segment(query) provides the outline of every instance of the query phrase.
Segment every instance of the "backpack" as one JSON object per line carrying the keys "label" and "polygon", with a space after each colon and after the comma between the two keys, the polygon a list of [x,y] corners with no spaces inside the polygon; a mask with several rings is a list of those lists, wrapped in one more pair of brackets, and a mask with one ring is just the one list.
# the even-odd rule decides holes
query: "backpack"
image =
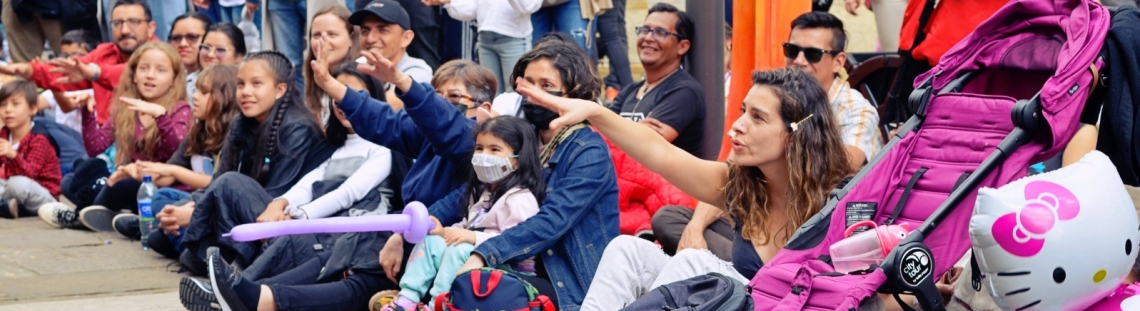
{"label": "backpack", "polygon": [[435,311],[454,310],[478,310],[482,311],[509,310],[554,311],[555,307],[548,297],[539,294],[536,288],[526,281],[507,271],[490,268],[482,268],[468,271],[458,275],[452,285],[450,292],[441,294],[435,300]]}
{"label": "backpack", "polygon": [[681,309],[699,311],[748,311],[753,310],[753,304],[749,291],[744,284],[724,275],[717,273],[703,275],[660,286],[621,310],[676,310]]}

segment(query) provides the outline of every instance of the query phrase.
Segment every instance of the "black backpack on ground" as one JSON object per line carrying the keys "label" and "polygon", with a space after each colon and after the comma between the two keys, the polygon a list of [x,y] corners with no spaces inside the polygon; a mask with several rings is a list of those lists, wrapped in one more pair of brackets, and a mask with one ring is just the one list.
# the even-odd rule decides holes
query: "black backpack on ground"
{"label": "black backpack on ground", "polygon": [[731,278],[718,273],[710,273],[704,275],[660,286],[646,294],[621,310],[625,311],[646,310],[682,310],[705,311],[753,311],[753,303],[746,285]]}

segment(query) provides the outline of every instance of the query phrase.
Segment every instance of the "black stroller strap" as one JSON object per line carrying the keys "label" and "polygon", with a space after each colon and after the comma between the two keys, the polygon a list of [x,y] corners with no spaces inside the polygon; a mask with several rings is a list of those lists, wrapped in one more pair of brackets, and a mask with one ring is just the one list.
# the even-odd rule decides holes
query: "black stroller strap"
{"label": "black stroller strap", "polygon": [[952,188],[952,191],[957,189],[972,173],[973,172],[965,172],[958,178]]}
{"label": "black stroller strap", "polygon": [[971,274],[971,285],[975,292],[980,292],[982,288],[981,287],[982,273],[981,271],[975,255],[971,254],[970,260]]}
{"label": "black stroller strap", "polygon": [[924,167],[920,167],[912,176],[899,199],[894,210],[893,209],[892,214],[882,225],[891,225],[900,215],[906,203],[913,188],[921,177],[930,168]]}

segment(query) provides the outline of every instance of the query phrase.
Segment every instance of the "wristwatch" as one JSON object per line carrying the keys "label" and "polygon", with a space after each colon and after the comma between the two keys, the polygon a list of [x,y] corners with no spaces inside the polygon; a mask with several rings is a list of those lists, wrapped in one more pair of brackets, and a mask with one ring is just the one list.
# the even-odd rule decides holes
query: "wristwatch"
{"label": "wristwatch", "polygon": [[90,81],[94,81],[98,79],[100,77],[101,73],[101,68],[95,63],[89,63],[88,66],[90,66],[94,71],[95,72],[93,76],[90,80]]}

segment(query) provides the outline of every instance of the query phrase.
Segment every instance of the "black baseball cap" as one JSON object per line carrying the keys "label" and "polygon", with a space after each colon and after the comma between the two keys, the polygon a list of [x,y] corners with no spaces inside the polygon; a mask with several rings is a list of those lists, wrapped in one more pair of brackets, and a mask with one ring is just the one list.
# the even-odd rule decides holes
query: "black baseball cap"
{"label": "black baseball cap", "polygon": [[406,30],[411,29],[409,16],[404,8],[400,4],[393,0],[376,0],[369,3],[362,8],[355,11],[349,18],[349,23],[353,25],[361,25],[368,16],[374,16],[386,22],[397,24]]}

